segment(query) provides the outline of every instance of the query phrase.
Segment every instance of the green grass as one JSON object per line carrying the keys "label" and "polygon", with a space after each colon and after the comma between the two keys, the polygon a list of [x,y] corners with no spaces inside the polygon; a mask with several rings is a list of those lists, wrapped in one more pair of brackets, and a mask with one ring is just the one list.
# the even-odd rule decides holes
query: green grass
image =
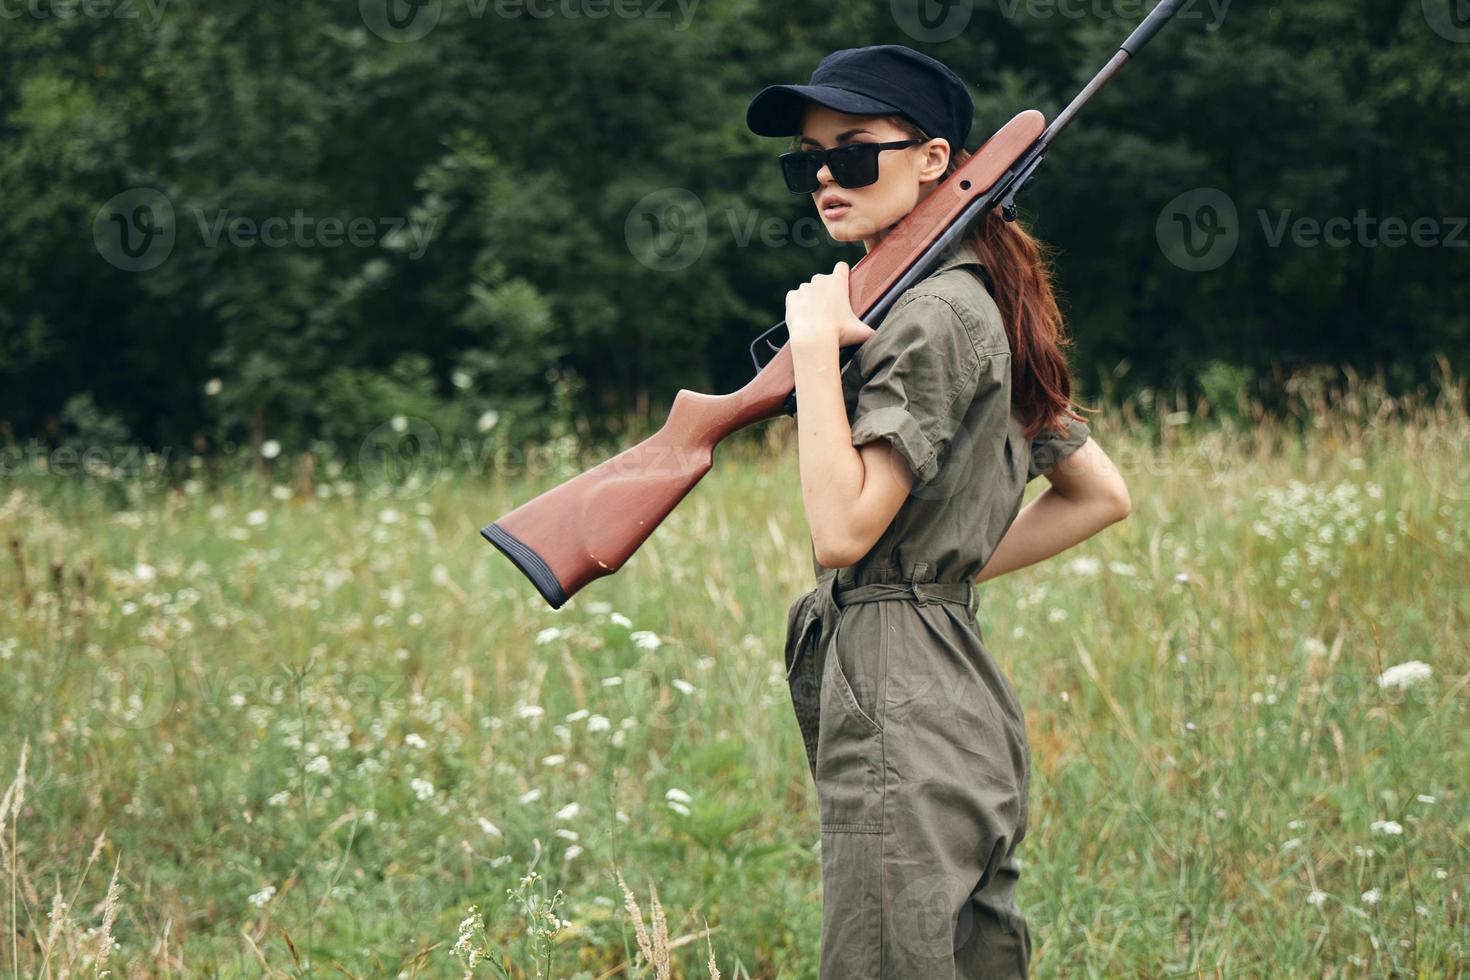
{"label": "green grass", "polygon": [[[143,477],[8,475],[0,504],[0,701],[7,780],[26,764],[1,812],[0,974],[94,974],[104,915],[116,943],[105,966],[118,976],[462,976],[453,948],[462,928],[513,976],[649,976],[616,874],[621,872],[645,909],[656,886],[679,976],[707,976],[711,949],[723,977],[815,978],[820,914],[816,805],[780,663],[785,609],[813,583],[789,418],[718,452],[715,469],[618,574],[596,581],[556,613],[476,529],[603,457],[569,458],[529,479],[448,470],[415,494],[369,479],[355,485],[278,457],[273,475],[222,475],[206,466],[172,488]],[[1094,422],[1094,436],[1127,475],[1131,517],[1058,558],[981,586],[980,627],[1023,698],[1036,766],[1018,899],[1033,931],[1035,976],[1447,977],[1466,973],[1470,838],[1470,626],[1470,433],[1462,386],[1397,403],[1361,379],[1337,391],[1295,382],[1287,421],[1130,401]],[[1429,664],[1430,678],[1403,689],[1378,685],[1384,669],[1414,659]]]}

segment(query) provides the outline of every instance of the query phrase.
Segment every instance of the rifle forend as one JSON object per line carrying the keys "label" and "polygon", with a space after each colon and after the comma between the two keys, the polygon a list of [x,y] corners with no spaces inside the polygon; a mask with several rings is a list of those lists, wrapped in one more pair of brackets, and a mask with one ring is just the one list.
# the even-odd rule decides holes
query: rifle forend
{"label": "rifle forend", "polygon": [[[526,575],[553,609],[559,608],[592,579],[616,572],[712,467],[714,447],[730,433],[782,414],[796,385],[790,347],[785,343],[741,390],[720,396],[679,390],[665,424],[649,438],[524,504],[480,530],[482,534]],[[1046,121],[1040,111],[1026,110],[1014,117],[890,231],[875,248],[853,267],[849,278],[851,306],[865,322],[876,328],[900,294],[935,266],[975,218],[981,217],[1012,184],[1043,132]]]}

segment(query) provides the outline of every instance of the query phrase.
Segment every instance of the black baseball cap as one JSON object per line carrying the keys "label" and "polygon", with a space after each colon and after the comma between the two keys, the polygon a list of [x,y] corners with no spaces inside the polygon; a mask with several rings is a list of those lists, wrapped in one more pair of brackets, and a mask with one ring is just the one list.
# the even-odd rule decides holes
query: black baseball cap
{"label": "black baseball cap", "polygon": [[939,61],[905,46],[889,44],[839,50],[825,56],[814,71],[808,85],[786,84],[768,86],[757,94],[747,109],[747,124],[755,134],[765,136],[789,136],[799,134],[808,102],[814,102],[851,115],[901,115],[920,127],[931,138],[946,138],[953,153],[962,148],[973,121],[973,103],[968,87],[956,74]]}

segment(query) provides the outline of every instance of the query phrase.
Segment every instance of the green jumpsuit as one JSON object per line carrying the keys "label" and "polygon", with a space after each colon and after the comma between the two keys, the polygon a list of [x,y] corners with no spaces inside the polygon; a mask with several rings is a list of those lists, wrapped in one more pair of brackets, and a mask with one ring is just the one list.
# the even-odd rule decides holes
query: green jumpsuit
{"label": "green jumpsuit", "polygon": [[1011,411],[1011,350],[977,256],[967,239],[929,276],[905,292],[880,327],[843,369],[842,382],[854,447],[886,438],[916,473],[916,483],[893,521],[866,556],[850,567],[828,570],[812,558],[818,585],[790,605],[785,644],[787,680],[818,795],[823,895],[820,961],[821,980],[911,980],[1025,977],[1031,953],[1031,936],[1013,894],[1019,870],[1014,856],[1026,830],[1031,766],[1024,716],[1015,690],[985,643],[976,618],[973,582],[1020,510],[1025,485],[1086,442],[1087,424],[1067,419],[1065,436],[1048,431],[1032,443]]}

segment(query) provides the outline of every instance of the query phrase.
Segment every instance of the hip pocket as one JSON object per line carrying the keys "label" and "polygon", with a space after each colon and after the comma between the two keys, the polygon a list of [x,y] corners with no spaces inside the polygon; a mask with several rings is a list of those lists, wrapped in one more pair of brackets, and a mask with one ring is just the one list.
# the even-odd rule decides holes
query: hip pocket
{"label": "hip pocket", "polygon": [[[885,683],[886,641],[881,631],[860,634],[852,629],[859,621],[847,614],[840,621],[826,653],[826,663],[821,675],[819,724],[814,774],[817,786],[821,826],[823,833],[880,833],[882,828],[884,777],[882,711]],[[865,618],[882,620],[882,616]]]}
{"label": "hip pocket", "polygon": [[861,631],[849,613],[840,619],[832,643],[833,682],[844,709],[853,714],[862,725],[875,734],[881,734],[883,729],[883,705],[886,693],[889,629],[887,603],[875,603],[877,614],[867,618],[877,620],[877,630]]}

